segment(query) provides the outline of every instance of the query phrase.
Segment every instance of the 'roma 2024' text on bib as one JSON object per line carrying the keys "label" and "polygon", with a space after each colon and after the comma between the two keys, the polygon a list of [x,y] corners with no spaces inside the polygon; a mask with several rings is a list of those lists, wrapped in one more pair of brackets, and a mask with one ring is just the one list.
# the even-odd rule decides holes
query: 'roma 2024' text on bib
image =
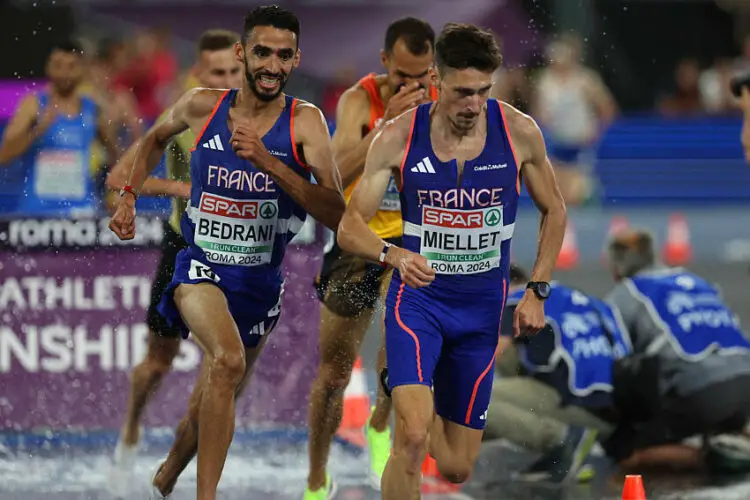
{"label": "'roma 2024' text on bib", "polygon": [[476,274],[498,267],[500,263],[503,220],[503,207],[495,207],[473,210],[461,210],[447,209],[424,206],[422,214],[420,253],[428,260],[428,264],[439,274]]}

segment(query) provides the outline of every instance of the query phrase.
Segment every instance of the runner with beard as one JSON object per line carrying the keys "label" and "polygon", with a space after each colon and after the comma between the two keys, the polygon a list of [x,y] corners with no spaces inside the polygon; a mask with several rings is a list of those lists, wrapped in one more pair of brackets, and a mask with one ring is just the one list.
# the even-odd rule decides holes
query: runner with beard
{"label": "runner with beard", "polygon": [[[148,404],[171,369],[174,360],[180,351],[181,331],[177,328],[169,327],[157,309],[164,291],[171,281],[174,273],[176,256],[186,245],[181,233],[181,219],[187,207],[190,194],[190,152],[196,140],[196,133],[188,128],[170,141],[165,154],[166,178],[151,177],[145,182],[141,191],[141,196],[171,196],[172,210],[169,220],[164,222],[161,257],[154,276],[146,318],[149,332],[145,356],[132,370],[123,427],[115,449],[113,464],[108,477],[107,488],[114,497],[120,499],[128,499],[133,485],[132,473],[135,467],[142,436],[141,421]],[[197,84],[189,88],[232,88],[241,86],[244,68],[242,62],[237,58],[235,46],[240,40],[240,34],[221,29],[209,29],[202,34],[197,43],[197,59],[193,70],[197,76]],[[116,196],[126,183],[137,151],[137,141],[127,151],[108,175],[107,184]]]}
{"label": "runner with beard", "polygon": [[177,255],[174,276],[163,295],[158,309],[169,325],[180,329],[184,338],[191,332],[204,353],[201,371],[185,416],[178,426],[172,450],[153,476],[151,498],[167,498],[181,473],[197,452],[197,499],[214,500],[234,430],[234,400],[245,386],[259,355],[280,314],[283,280],[280,268],[287,244],[301,228],[308,213],[329,227],[336,228],[345,206],[324,117],[317,107],[282,93],[292,70],[299,65],[299,21],[293,13],[274,5],[255,8],[246,18],[241,43],[236,46],[237,56],[246,68],[241,89],[196,89],[185,94],[167,114],[165,119],[145,134],[110,227],[123,241],[135,237],[135,201],[139,190],[172,137],[190,128],[198,135],[191,158],[191,199],[180,225],[188,246]]}

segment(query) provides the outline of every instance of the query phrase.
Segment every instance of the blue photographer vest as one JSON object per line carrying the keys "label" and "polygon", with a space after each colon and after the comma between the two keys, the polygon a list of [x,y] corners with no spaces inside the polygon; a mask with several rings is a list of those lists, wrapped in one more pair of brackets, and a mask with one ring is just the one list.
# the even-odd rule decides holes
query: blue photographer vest
{"label": "blue photographer vest", "polygon": [[716,351],[750,351],[750,344],[741,331],[738,317],[726,306],[718,290],[704,279],[680,268],[643,273],[629,279],[625,283],[643,302],[658,324],[662,326],[669,342],[680,357],[688,361],[693,361],[704,357]]}
{"label": "blue photographer vest", "polygon": [[[596,398],[596,393],[607,392],[607,401],[612,391],[613,362],[633,351],[630,340],[617,311],[602,301],[557,283],[552,283],[552,291],[549,299],[545,301],[545,312],[547,328],[520,346],[521,363],[528,372],[555,386],[564,401],[574,398]],[[509,297],[509,305],[516,305],[526,291],[518,290]],[[567,381],[560,375],[562,365],[567,369]]]}

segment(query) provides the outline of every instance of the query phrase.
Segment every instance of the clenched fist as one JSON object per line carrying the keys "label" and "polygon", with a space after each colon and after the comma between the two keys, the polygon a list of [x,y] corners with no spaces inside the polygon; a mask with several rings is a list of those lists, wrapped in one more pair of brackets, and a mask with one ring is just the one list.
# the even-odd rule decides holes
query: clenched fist
{"label": "clenched fist", "polygon": [[115,212],[110,221],[109,228],[117,235],[120,240],[132,240],[135,236],[135,217],[136,213],[135,204],[135,199],[133,195],[126,192],[120,199]]}
{"label": "clenched fist", "polygon": [[413,288],[419,288],[427,286],[435,279],[436,271],[429,266],[425,257],[421,255],[399,247],[391,247],[387,255],[391,264],[398,269],[402,280],[405,284]]}
{"label": "clenched fist", "polygon": [[514,337],[527,336],[533,336],[543,329],[546,323],[544,309],[544,303],[536,296],[532,290],[527,290],[524,296],[515,308],[514,317]]}
{"label": "clenched fist", "polygon": [[250,123],[245,122],[241,122],[236,125],[230,140],[231,146],[238,157],[248,160],[257,168],[263,170],[268,161],[273,158],[266,148],[256,130]]}

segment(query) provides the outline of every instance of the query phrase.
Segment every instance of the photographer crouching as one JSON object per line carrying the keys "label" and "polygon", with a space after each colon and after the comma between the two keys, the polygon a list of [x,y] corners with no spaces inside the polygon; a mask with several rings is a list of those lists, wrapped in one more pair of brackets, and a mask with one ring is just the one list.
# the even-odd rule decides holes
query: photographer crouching
{"label": "photographer crouching", "polygon": [[[748,456],[714,446],[712,437],[722,434],[741,435],[750,415],[750,343],[741,330],[737,317],[725,304],[718,289],[707,280],[684,269],[663,267],[656,261],[653,240],[647,232],[634,230],[618,234],[609,246],[610,267],[617,285],[607,300],[619,309],[632,341],[634,354],[617,362],[614,371],[615,400],[622,413],[618,427],[605,445],[608,454],[627,470],[660,467],[683,471],[707,469],[717,472],[747,472]],[[694,436],[704,436],[704,447],[700,449],[683,444],[683,440]]]}

